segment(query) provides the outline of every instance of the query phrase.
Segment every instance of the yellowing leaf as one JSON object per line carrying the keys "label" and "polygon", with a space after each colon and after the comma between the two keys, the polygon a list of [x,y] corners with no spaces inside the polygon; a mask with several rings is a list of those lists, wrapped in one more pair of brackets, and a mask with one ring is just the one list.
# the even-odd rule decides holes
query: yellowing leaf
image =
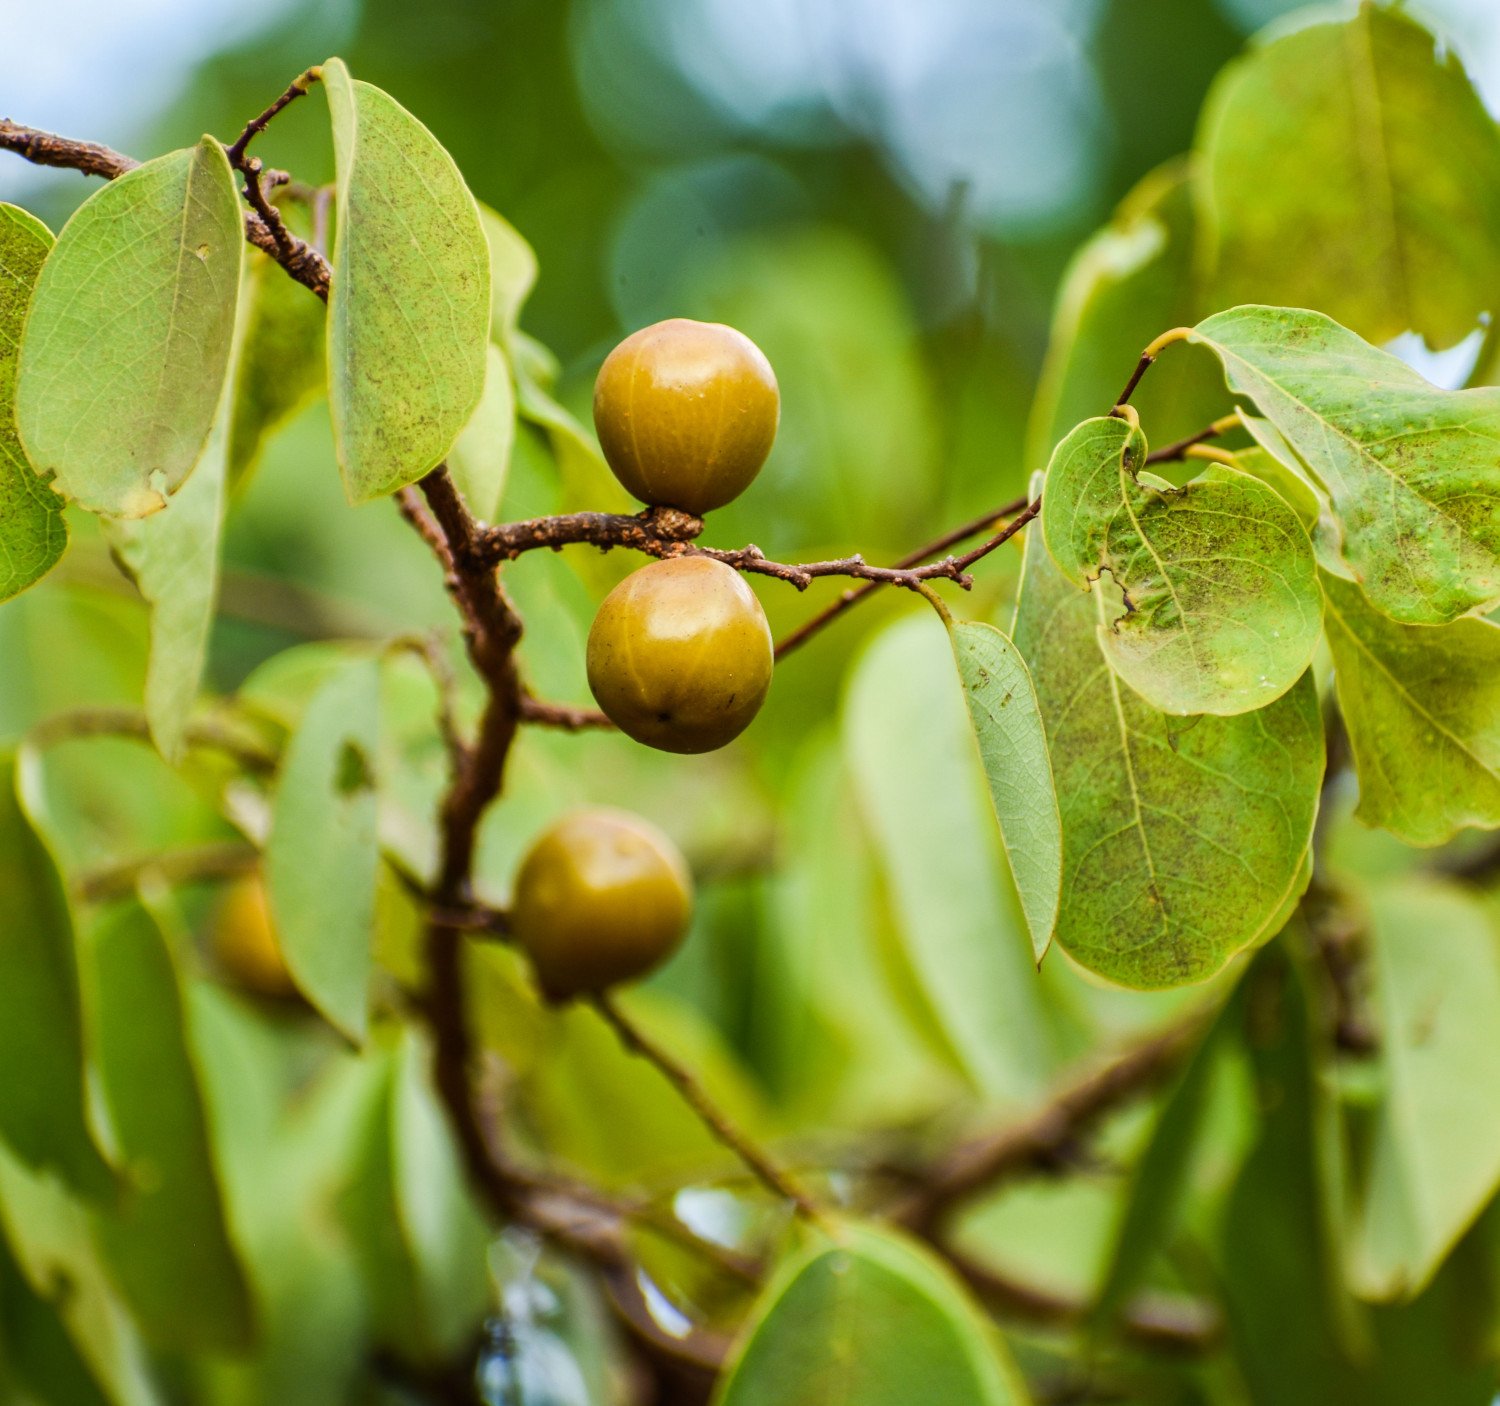
{"label": "yellowing leaf", "polygon": [[62,502],[32,469],[21,447],[14,423],[15,380],[24,318],[35,282],[54,241],[46,226],[18,207],[0,203],[0,601],[10,598],[45,575],[61,556],[67,545],[67,530],[62,514]]}
{"label": "yellowing leaf", "polygon": [[197,463],[220,400],[231,353],[244,235],[230,168],[220,143],[206,136],[197,146],[150,161],[102,187],[68,220],[38,279],[22,343],[16,393],[17,424],[29,461],[59,492],[93,511],[124,517],[142,517],[163,507]]}
{"label": "yellowing leaf", "polygon": [[442,463],[479,402],[485,383],[491,292],[489,250],[476,205],[450,155],[418,120],[377,87],[351,79],[342,61],[331,58],[321,69],[332,118],[337,177],[335,242],[328,319],[328,382],[336,448],[347,494],[356,503],[396,491]]}
{"label": "yellowing leaf", "polygon": [[1041,521],[1048,549],[1067,577],[1084,588],[1107,572],[1123,594],[1124,612],[1110,612],[1098,628],[1100,646],[1115,671],[1153,707],[1172,714],[1238,714],[1264,706],[1290,689],[1309,665],[1320,630],[1320,602],[1312,545],[1294,510],[1272,489],[1241,471],[1218,466],[1178,490],[1142,470],[1148,446],[1133,417],[1086,420],[1060,443],[1047,470]]}

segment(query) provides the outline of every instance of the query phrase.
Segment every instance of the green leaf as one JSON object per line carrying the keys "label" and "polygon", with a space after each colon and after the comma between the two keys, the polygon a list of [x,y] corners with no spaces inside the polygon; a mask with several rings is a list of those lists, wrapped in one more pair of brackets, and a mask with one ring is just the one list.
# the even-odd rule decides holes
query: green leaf
{"label": "green leaf", "polygon": [[267,889],[279,942],[290,973],[307,999],[352,1041],[362,1041],[366,1027],[375,895],[379,861],[374,766],[378,743],[379,665],[374,659],[359,659],[338,668],[312,696],[287,746],[273,802],[265,860]]}
{"label": "green leaf", "polygon": [[0,602],[13,596],[45,575],[63,554],[68,538],[61,501],[33,470],[22,449],[14,424],[15,384],[24,319],[35,282],[54,241],[47,227],[23,210],[0,201]]}
{"label": "green leaf", "polygon": [[1391,9],[1366,4],[1348,21],[1312,25],[1258,47],[1223,72],[1207,100],[1198,135],[1200,211],[1211,261],[1216,265],[1215,303],[1259,302],[1321,309],[1373,342],[1384,342],[1410,329],[1438,348],[1453,345],[1474,330],[1482,312],[1493,311],[1500,280],[1500,136],[1451,48],[1436,55],[1434,38],[1416,23]]}
{"label": "green leaf", "polygon": [[1334,678],[1359,777],[1358,818],[1396,834],[1410,845],[1429,846],[1443,843],[1464,826],[1500,827],[1500,624],[1472,617],[1438,628],[1396,624],[1372,608],[1356,586],[1324,574],[1327,632],[1335,667]]}
{"label": "green leaf", "polygon": [[137,518],[161,509],[197,463],[219,404],[229,362],[239,287],[244,231],[230,168],[220,143],[205,136],[198,145],[148,162],[97,190],[69,220],[41,271],[26,324],[16,388],[17,424],[32,466],[65,496],[98,513]]}
{"label": "green leaf", "polygon": [[491,309],[490,336],[494,343],[508,351],[515,338],[521,309],[534,287],[538,274],[538,261],[530,245],[509,222],[488,206],[480,202],[479,211],[488,247],[491,276]]}
{"label": "green leaf", "polygon": [[[1089,238],[1072,259],[1059,286],[1046,356],[1028,422],[1025,449],[1027,466],[1040,469],[1059,440],[1081,421],[1110,409],[1138,355],[1164,329],[1196,321],[1204,312],[1194,273],[1195,229],[1188,163],[1176,160],[1146,175],[1123,200],[1109,223]],[[1132,399],[1155,438],[1164,443],[1196,432],[1224,414],[1228,408],[1211,359],[1204,355],[1174,366],[1171,374],[1146,377]]]}
{"label": "green leaf", "polygon": [[985,1093],[1024,1097],[1036,1092],[1051,1063],[1052,1048],[1028,945],[1017,927],[1006,885],[994,812],[968,717],[952,686],[951,652],[939,622],[926,613],[899,621],[879,635],[856,667],[844,706],[843,730],[846,754],[890,889],[897,925],[914,974],[961,1069]]}
{"label": "green leaf", "polygon": [[974,1308],[950,1272],[927,1250],[891,1231],[842,1222],[826,1233],[810,1233],[808,1245],[785,1265],[767,1287],[714,1398],[715,1406],[907,1406],[917,1402],[963,1403],[967,1406],[1023,1406],[1027,1395],[996,1334]]}
{"label": "green leaf", "polygon": [[1124,597],[1124,610],[1100,620],[1099,644],[1114,670],[1154,708],[1173,714],[1239,714],[1264,706],[1289,690],[1309,665],[1319,635],[1321,602],[1311,544],[1296,514],[1278,494],[1250,475],[1220,465],[1177,490],[1142,470],[1148,446],[1133,414],[1084,421],[1059,444],[1047,471],[1041,518],[1048,549],[1066,577],[1085,589],[1107,571]]}
{"label": "green leaf", "polygon": [[[62,881],[51,853],[34,827],[23,804],[20,765],[14,752],[0,754],[0,895],[4,895],[4,920],[0,924],[0,1067],[13,1073],[0,1081],[0,1137],[29,1167],[53,1169],[84,1194],[103,1195],[111,1189],[113,1177],[97,1150],[85,1110],[83,1033],[73,926]],[[27,777],[26,793],[36,784]]]}
{"label": "green leaf", "polygon": [[949,621],[949,632],[966,704],[977,741],[985,775],[1038,963],[1050,944],[1060,899],[1062,864],[1062,835],[1050,759],[1036,693],[1024,661],[1012,641],[999,630],[985,623]]}
{"label": "green leaf", "polygon": [[1128,987],[1163,987],[1206,979],[1240,951],[1273,934],[1308,878],[1305,866],[1324,764],[1320,716],[1311,673],[1269,707],[1231,717],[1204,716],[1184,722],[1153,709],[1119,681],[1099,650],[1100,629],[1111,608],[1103,581],[1087,596],[1061,576],[1037,533],[1029,533],[1013,638],[1030,668],[1046,727],[1063,826],[1063,894],[1055,940],[1082,965]]}
{"label": "green leaf", "polygon": [[185,1027],[184,992],[174,958],[157,920],[133,898],[102,915],[87,938],[91,1022],[103,1095],[129,1184],[117,1211],[99,1214],[97,1231],[116,1278],[147,1336],[158,1345],[188,1351],[243,1350],[254,1339],[254,1310],[246,1275],[226,1224],[224,1197],[214,1162],[204,1102]]}
{"label": "green leaf", "polygon": [[1426,1285],[1450,1250],[1500,1186],[1500,1123],[1493,1115],[1493,1090],[1500,1085],[1500,1048],[1492,1037],[1500,1022],[1500,936],[1481,903],[1456,887],[1434,881],[1411,880],[1371,891],[1369,939],[1379,1024],[1382,1096],[1376,1110],[1367,1180],[1356,1216],[1350,1256],[1352,1279],[1361,1293],[1377,1298],[1412,1297]]}
{"label": "green leaf", "polygon": [[4,1237],[0,1235],[0,1399],[12,1399],[4,1389],[12,1375],[32,1400],[66,1401],[74,1406],[108,1406],[108,1400],[70,1337],[53,1304],[34,1291],[17,1266]]}
{"label": "green leaf", "polygon": [[379,88],[351,79],[342,60],[331,59],[321,68],[332,120],[337,177],[335,242],[328,319],[328,380],[336,449],[349,501],[360,503],[412,483],[444,460],[481,398],[485,381],[491,294],[489,250],[477,207],[451,157],[421,123]]}
{"label": "green leaf", "polygon": [[[269,437],[325,387],[325,309],[321,301],[264,253],[251,252],[243,291],[245,331],[233,379],[233,407],[229,454],[229,482],[232,489],[244,482],[255,469]],[[289,214],[290,202],[282,214],[296,233],[299,221]]]}
{"label": "green leaf", "polygon": [[509,367],[501,348],[491,345],[487,352],[485,387],[481,400],[449,453],[449,469],[472,514],[482,521],[495,521],[507,478],[516,429],[516,400]]}
{"label": "green leaf", "polygon": [[1442,391],[1390,354],[1376,349],[1320,313],[1273,307],[1241,307],[1200,322],[1192,336],[1218,353],[1231,389],[1251,397],[1325,489],[1342,528],[1342,555],[1374,605],[1392,618],[1411,624],[1441,624],[1500,600],[1500,459],[1500,388]]}

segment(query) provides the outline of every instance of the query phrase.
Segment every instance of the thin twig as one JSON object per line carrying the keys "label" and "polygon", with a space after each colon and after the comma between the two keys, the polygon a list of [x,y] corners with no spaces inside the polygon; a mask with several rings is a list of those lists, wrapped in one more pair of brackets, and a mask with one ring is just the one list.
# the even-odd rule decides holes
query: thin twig
{"label": "thin twig", "polygon": [[157,852],[143,858],[101,866],[85,872],[76,882],[75,892],[85,902],[101,902],[132,893],[143,875],[154,874],[172,884],[235,878],[253,872],[260,862],[259,853],[253,847],[240,842],[226,841]]}
{"label": "thin twig", "polygon": [[[124,708],[93,708],[75,710],[54,714],[33,727],[28,735],[31,742],[40,746],[48,746],[69,740],[111,736],[146,742],[151,742],[150,726],[143,711]],[[252,772],[267,773],[276,770],[277,757],[250,740],[213,721],[195,720],[186,725],[185,740],[189,746],[222,752]]]}
{"label": "thin twig", "polygon": [[776,1196],[791,1203],[802,1216],[814,1220],[820,1217],[819,1207],[780,1168],[713,1103],[690,1070],[653,1039],[632,1019],[626,1015],[612,995],[601,993],[593,997],[593,1004],[626,1048],[650,1062],[678,1091],[714,1137],[736,1154],[748,1169]]}
{"label": "thin twig", "polygon": [[291,82],[283,93],[261,113],[246,124],[236,141],[226,148],[226,153],[232,166],[238,168],[250,143],[256,135],[264,131],[271,121],[294,100],[307,94],[312,84],[321,78],[321,67],[313,66],[306,70]]}
{"label": "thin twig", "polygon": [[1144,462],[1150,464],[1181,460],[1190,448],[1227,433],[1241,424],[1240,415],[1236,412],[1221,418],[1193,434],[1148,453]]}
{"label": "thin twig", "polygon": [[1173,343],[1187,339],[1194,329],[1187,327],[1178,327],[1165,332],[1152,341],[1143,351],[1133,371],[1121,393],[1116,400],[1112,415],[1128,403],[1146,372],[1165,348]]}
{"label": "thin twig", "polygon": [[606,715],[598,710],[561,704],[540,700],[527,693],[522,696],[520,708],[521,722],[551,727],[571,732],[593,729],[612,729],[615,725]]}

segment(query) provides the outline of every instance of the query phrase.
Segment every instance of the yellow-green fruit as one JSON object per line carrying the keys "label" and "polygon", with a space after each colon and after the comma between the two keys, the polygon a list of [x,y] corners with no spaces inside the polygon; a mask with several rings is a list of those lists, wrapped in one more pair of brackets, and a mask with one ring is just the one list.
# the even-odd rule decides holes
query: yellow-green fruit
{"label": "yellow-green fruit", "polygon": [[211,950],[217,965],[237,985],[257,995],[289,999],[298,992],[289,972],[273,929],[267,896],[262,881],[257,878],[245,878],[229,888],[218,908],[211,934]]}
{"label": "yellow-green fruit", "polygon": [[615,475],[631,494],[648,504],[673,506],[699,516],[734,499],[750,484],[766,459],[776,435],[780,407],[778,386],[769,362],[756,345],[736,329],[718,324],[671,318],[630,335],[611,352],[600,369],[594,393],[594,418],[604,455]]}
{"label": "yellow-green fruit", "polygon": [[600,992],[618,983],[643,976],[663,962],[678,947],[687,929],[691,911],[691,880],[681,854],[667,837],[640,817],[606,808],[572,811],[542,834],[527,853],[517,874],[511,911],[512,933],[530,959],[543,992],[554,1002]]}
{"label": "yellow-green fruit", "polygon": [[653,563],[632,573],[605,598],[591,628],[587,651],[587,678],[598,705],[621,730],[639,742],[666,751],[695,754],[722,747],[746,728],[764,702],[773,671],[773,645],[765,615],[755,595],[737,572],[711,557],[689,555]]}

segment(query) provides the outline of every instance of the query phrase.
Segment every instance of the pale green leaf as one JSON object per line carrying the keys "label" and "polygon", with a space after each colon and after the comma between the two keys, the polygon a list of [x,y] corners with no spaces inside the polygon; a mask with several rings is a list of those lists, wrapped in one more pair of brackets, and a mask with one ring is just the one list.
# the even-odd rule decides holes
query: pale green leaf
{"label": "pale green leaf", "polygon": [[230,169],[221,144],[207,136],[198,145],[148,162],[104,186],[84,203],[65,226],[37,282],[22,344],[16,394],[18,428],[30,462],[60,493],[94,511],[122,517],[142,517],[161,508],[197,463],[220,400],[230,358],[245,233]]}
{"label": "pale green leaf", "polygon": [[1023,659],[1010,639],[992,625],[954,620],[949,626],[951,643],[990,794],[1029,931],[1036,960],[1040,963],[1050,943],[1060,900],[1062,861],[1062,835],[1050,759],[1036,693]]}
{"label": "pale green leaf", "polygon": [[488,247],[491,276],[491,311],[490,336],[495,343],[508,351],[515,337],[521,309],[534,287],[538,274],[538,261],[530,245],[509,222],[491,208],[481,203],[479,209]]}
{"label": "pale green leaf", "polygon": [[336,171],[336,227],[328,318],[328,382],[336,448],[347,494],[356,503],[390,493],[414,481],[443,461],[480,400],[485,381],[491,294],[489,251],[477,207],[451,157],[421,123],[379,88],[351,79],[343,62],[332,58],[321,69],[332,117]]}
{"label": "pale green leaf", "polygon": [[480,402],[450,451],[449,469],[472,514],[484,522],[496,520],[509,469],[516,428],[515,392],[505,354],[493,344],[487,350],[485,388]]}
{"label": "pale green leaf", "polygon": [[1251,397],[1326,491],[1342,529],[1342,555],[1374,605],[1392,618],[1413,624],[1441,624],[1500,600],[1500,388],[1441,391],[1389,353],[1378,350],[1318,312],[1255,306],[1232,309],[1201,322],[1192,335],[1219,354],[1231,389]]}
{"label": "pale green leaf", "polygon": [[1452,1247],[1500,1186],[1500,1121],[1494,1117],[1494,1090],[1500,1086],[1500,1048],[1493,1036],[1500,1023],[1500,937],[1481,903],[1456,887],[1435,881],[1414,880],[1372,891],[1369,939],[1380,1033],[1379,1057],[1384,1077],[1372,1137],[1368,1174],[1350,1253],[1352,1277],[1360,1292],[1378,1298],[1411,1297],[1423,1288]]}
{"label": "pale green leaf", "polygon": [[927,1250],[893,1231],[841,1222],[826,1232],[810,1232],[807,1246],[784,1265],[764,1292],[714,1398],[715,1406],[909,1406],[921,1402],[974,1406],[1025,1406],[1026,1392],[996,1333],[972,1305],[950,1271]]}
{"label": "pale green leaf", "polygon": [[1320,716],[1311,674],[1266,708],[1230,717],[1207,715],[1184,721],[1156,711],[1118,679],[1099,649],[1099,628],[1114,607],[1102,580],[1087,596],[1062,577],[1037,533],[1028,534],[1014,638],[1031,671],[1047,732],[1063,827],[1063,895],[1054,939],[1084,966],[1127,987],[1163,987],[1206,979],[1240,951],[1273,934],[1307,880],[1306,860],[1324,765]]}
{"label": "pale green leaf", "polygon": [[0,922],[0,1068],[13,1073],[0,1080],[0,1137],[28,1167],[52,1169],[85,1193],[98,1196],[110,1192],[112,1177],[95,1144],[85,1111],[83,1034],[74,931],[62,880],[53,858],[23,807],[22,791],[32,791],[34,778],[23,789],[15,753],[0,753],[0,892],[4,915]]}
{"label": "pale green leaf", "polygon": [[374,767],[378,744],[379,665],[374,659],[357,659],[338,668],[314,692],[288,744],[272,804],[271,827],[265,855],[267,889],[279,942],[293,980],[311,1003],[352,1040],[362,1041],[366,1027],[375,897],[379,861]]}
{"label": "pale green leaf", "polygon": [[998,827],[966,711],[953,687],[951,652],[940,623],[927,613],[899,621],[879,635],[856,667],[844,706],[843,735],[847,758],[890,890],[897,926],[916,979],[961,1068],[976,1087],[990,1094],[1024,1097],[1036,1091],[1054,1056],[1028,943],[1020,930],[1006,886]]}
{"label": "pale green leaf", "polygon": [[133,898],[112,908],[95,923],[86,943],[90,1017],[103,1096],[127,1184],[118,1208],[98,1213],[98,1234],[116,1279],[148,1338],[155,1344],[189,1351],[244,1350],[255,1336],[254,1311],[247,1277],[226,1223],[225,1200],[214,1161],[204,1101],[186,1030],[183,986],[171,948],[154,916]]}
{"label": "pale green leaf", "polygon": [[46,226],[20,208],[0,202],[0,601],[7,600],[46,574],[62,555],[67,545],[67,529],[62,514],[62,502],[32,469],[21,447],[14,423],[15,382],[24,319],[35,282],[54,241]]}
{"label": "pale green leaf", "polygon": [[1059,444],[1047,471],[1041,518],[1048,549],[1066,576],[1085,589],[1106,571],[1123,594],[1124,610],[1105,614],[1098,629],[1100,645],[1115,671],[1153,707],[1172,714],[1240,714],[1264,706],[1288,691],[1307,668],[1320,631],[1320,599],[1311,544],[1295,512],[1277,493],[1249,475],[1221,465],[1177,489],[1142,471],[1148,445],[1133,414],[1084,421]]}
{"label": "pale green leaf", "polygon": [[[1175,161],[1146,175],[1121,203],[1108,224],[1092,235],[1073,257],[1059,286],[1044,364],[1027,426],[1026,461],[1029,468],[1042,468],[1058,441],[1080,421],[1109,411],[1140,351],[1164,329],[1196,321],[1204,312],[1194,273],[1195,244],[1190,172],[1186,162]],[[1158,441],[1167,442],[1192,434],[1224,414],[1228,408],[1211,359],[1200,354],[1175,364],[1170,374],[1149,376],[1141,383],[1132,401]]]}
{"label": "pale green leaf", "polygon": [[1262,45],[1224,71],[1207,100],[1198,135],[1199,197],[1218,306],[1250,301],[1321,309],[1375,343],[1414,330],[1436,347],[1451,346],[1473,330],[1484,312],[1495,312],[1500,279],[1500,136],[1451,48],[1437,52],[1432,35],[1393,9],[1368,4],[1349,20],[1311,25]]}
{"label": "pale green leaf", "polygon": [[1500,624],[1472,617],[1438,628],[1401,625],[1375,611],[1355,586],[1325,574],[1327,634],[1335,666],[1335,683],[1359,778],[1358,818],[1394,833],[1409,844],[1427,846],[1443,843],[1463,826],[1500,827]]}
{"label": "pale green leaf", "polygon": [[72,1406],[108,1406],[108,1400],[69,1335],[55,1305],[34,1290],[20,1270],[4,1238],[0,1234],[0,1400],[12,1400],[5,1388],[12,1376],[32,1401],[65,1401]]}

